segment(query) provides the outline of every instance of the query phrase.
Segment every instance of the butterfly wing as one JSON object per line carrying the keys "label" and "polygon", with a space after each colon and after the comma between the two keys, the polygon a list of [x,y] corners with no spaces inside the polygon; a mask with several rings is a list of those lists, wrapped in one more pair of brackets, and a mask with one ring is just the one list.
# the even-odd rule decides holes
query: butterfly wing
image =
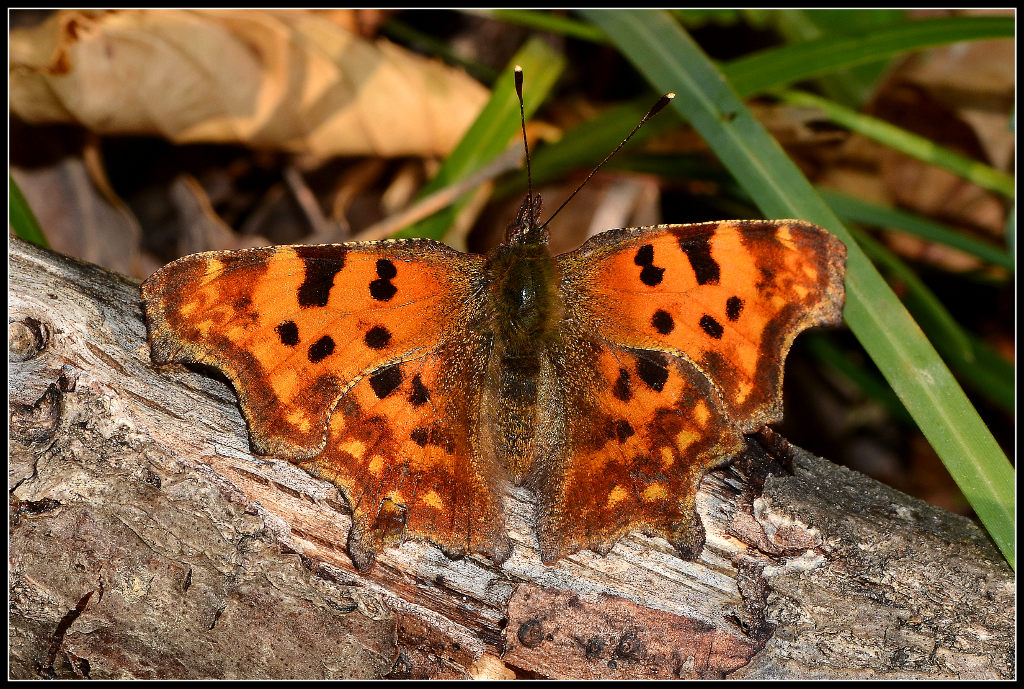
{"label": "butterfly wing", "polygon": [[567,422],[545,430],[555,457],[541,473],[540,541],[542,558],[547,562],[586,546],[604,551],[623,533],[635,529],[666,537],[685,556],[694,556],[704,544],[704,530],[693,508],[697,485],[705,472],[743,449],[742,435],[780,417],[783,360],[796,333],[812,325],[838,322],[842,305],[845,246],[821,228],[797,221],[746,221],[612,231],[597,236],[574,252],[558,257],[565,307],[564,346],[552,348],[549,357],[558,387],[566,391],[557,401]]}
{"label": "butterfly wing", "polygon": [[479,332],[483,260],[426,239],[338,245],[275,247],[191,255],[162,268],[144,283],[142,289],[154,362],[204,363],[222,371],[234,384],[256,453],[284,456],[343,489],[354,515],[348,550],[359,568],[369,567],[376,552],[409,536],[426,538],[457,554],[469,550],[505,557],[508,550],[496,492],[476,441],[478,402],[489,343]]}
{"label": "butterfly wing", "polygon": [[745,433],[782,419],[781,382],[785,358],[796,335],[810,326],[840,323],[844,297],[845,245],[821,227],[800,221],[736,221],[611,231],[593,238],[576,251],[561,258],[566,294],[572,297],[571,311],[599,328],[602,338],[622,345],[675,353],[694,363],[720,389],[730,417]]}
{"label": "butterfly wing", "polygon": [[707,469],[743,449],[743,436],[729,421],[719,394],[710,381],[685,359],[661,352],[622,347],[577,330],[565,336],[560,346],[550,351],[552,389],[548,403],[562,411],[551,415],[558,423],[542,425],[542,433],[552,454],[550,460],[539,464],[535,484],[539,488],[538,536],[542,561],[549,562],[587,547],[604,554],[625,533],[636,530],[666,538],[687,558],[699,553],[704,543],[704,532],[695,510],[696,487]]}

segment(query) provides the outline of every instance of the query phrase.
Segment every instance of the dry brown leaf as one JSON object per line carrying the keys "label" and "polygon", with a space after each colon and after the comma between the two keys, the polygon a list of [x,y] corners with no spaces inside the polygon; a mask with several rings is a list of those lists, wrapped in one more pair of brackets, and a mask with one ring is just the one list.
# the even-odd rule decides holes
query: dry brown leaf
{"label": "dry brown leaf", "polygon": [[169,197],[178,214],[178,224],[182,231],[179,236],[177,254],[183,255],[207,251],[234,250],[267,245],[271,242],[259,235],[239,235],[226,225],[213,208],[206,194],[199,183],[190,175],[181,175],[171,184]]}
{"label": "dry brown leaf", "polygon": [[1015,143],[1015,136],[1011,114],[1015,96],[1015,41],[1005,40],[958,44],[934,49],[928,53],[928,59],[911,61],[901,73],[903,81],[924,90],[934,99],[955,111],[958,117],[972,129],[982,147],[988,162],[1003,171],[1012,171]]}
{"label": "dry brown leaf", "polygon": [[49,244],[55,251],[106,267],[111,270],[143,278],[157,267],[156,263],[143,257],[139,251],[140,224],[125,204],[118,199],[109,199],[90,174],[82,157],[66,156],[45,167],[11,167],[11,173],[37,218]]}
{"label": "dry brown leaf", "polygon": [[[870,105],[869,113],[965,156],[990,163],[1002,170],[1011,170],[1015,152],[1012,118],[1014,87],[1013,42],[1001,40],[937,47],[896,63]],[[949,171],[852,133],[841,146],[805,151],[820,169],[815,178],[819,184],[872,202],[905,210],[998,241],[1003,241],[1007,210],[1006,199]],[[985,268],[986,262],[951,246],[897,231],[884,236],[888,247],[901,256],[940,267],[953,273]]]}
{"label": "dry brown leaf", "polygon": [[316,13],[303,11],[177,10],[64,11],[35,27],[13,30],[10,35],[10,100],[12,112],[29,123],[78,123],[100,134],[157,134],[178,143],[205,142],[231,143],[317,155],[445,155],[459,139],[487,99],[486,89],[463,73],[383,40],[368,42]]}
{"label": "dry brown leaf", "polygon": [[353,8],[318,8],[311,11],[352,32],[365,37],[372,37],[376,35],[381,25],[385,23],[390,15],[394,14],[396,10],[390,9],[368,8],[357,9]]}

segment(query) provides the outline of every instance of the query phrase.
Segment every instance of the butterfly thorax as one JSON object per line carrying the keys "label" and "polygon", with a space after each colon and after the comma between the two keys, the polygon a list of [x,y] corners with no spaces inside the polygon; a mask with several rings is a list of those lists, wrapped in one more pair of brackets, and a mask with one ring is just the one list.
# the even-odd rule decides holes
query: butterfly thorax
{"label": "butterfly thorax", "polygon": [[544,244],[505,244],[492,253],[488,265],[490,284],[490,309],[496,344],[509,355],[528,356],[534,353],[550,331],[555,317],[561,313],[554,260]]}
{"label": "butterfly thorax", "polygon": [[490,310],[496,344],[509,355],[530,357],[538,351],[561,312],[560,296],[557,288],[558,280],[555,261],[547,246],[548,239],[547,230],[537,225],[541,201],[539,195],[524,201],[507,231],[507,241],[488,255],[487,272],[490,284]]}
{"label": "butterfly thorax", "polygon": [[555,260],[548,250],[546,231],[537,227],[534,207],[525,202],[509,233],[509,243],[503,244],[490,254],[487,266],[489,282],[489,309],[493,340],[491,367],[494,373],[490,398],[497,432],[495,438],[498,454],[504,458],[514,481],[522,481],[534,460],[533,442],[534,430],[537,426],[538,392],[545,351],[557,334],[563,311]]}

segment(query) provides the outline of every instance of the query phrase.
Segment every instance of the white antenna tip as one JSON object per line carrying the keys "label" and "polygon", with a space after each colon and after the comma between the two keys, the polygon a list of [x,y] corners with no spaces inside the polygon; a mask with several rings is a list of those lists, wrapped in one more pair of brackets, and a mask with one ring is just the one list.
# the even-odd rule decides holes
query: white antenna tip
{"label": "white antenna tip", "polygon": [[670,100],[675,98],[676,94],[674,92],[670,92],[666,94],[665,93],[665,98],[670,99]]}
{"label": "white antenna tip", "polygon": [[515,72],[517,72],[521,73],[523,70],[521,66],[520,65],[516,65],[514,69]]}

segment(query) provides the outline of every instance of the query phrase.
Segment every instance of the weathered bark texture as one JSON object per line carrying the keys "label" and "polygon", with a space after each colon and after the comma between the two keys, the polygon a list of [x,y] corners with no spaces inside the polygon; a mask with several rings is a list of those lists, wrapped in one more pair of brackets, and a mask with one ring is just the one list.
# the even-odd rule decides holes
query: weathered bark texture
{"label": "weathered bark texture", "polygon": [[708,531],[708,545],[697,562],[682,561],[663,540],[631,535],[604,557],[585,551],[545,568],[538,559],[531,527],[532,497],[517,489],[508,496],[515,553],[501,568],[477,556],[453,562],[432,546],[414,542],[386,552],[366,575],[357,573],[343,550],[350,521],[336,489],[281,460],[253,457],[232,390],[223,382],[180,366],[155,367],[150,363],[137,282],[11,240],[10,256],[10,676],[216,678],[461,677],[647,678],[659,677],[1011,678],[1014,670],[1014,575],[977,525],[797,449],[794,475],[762,475],[767,461],[753,456],[706,478],[698,503]]}

